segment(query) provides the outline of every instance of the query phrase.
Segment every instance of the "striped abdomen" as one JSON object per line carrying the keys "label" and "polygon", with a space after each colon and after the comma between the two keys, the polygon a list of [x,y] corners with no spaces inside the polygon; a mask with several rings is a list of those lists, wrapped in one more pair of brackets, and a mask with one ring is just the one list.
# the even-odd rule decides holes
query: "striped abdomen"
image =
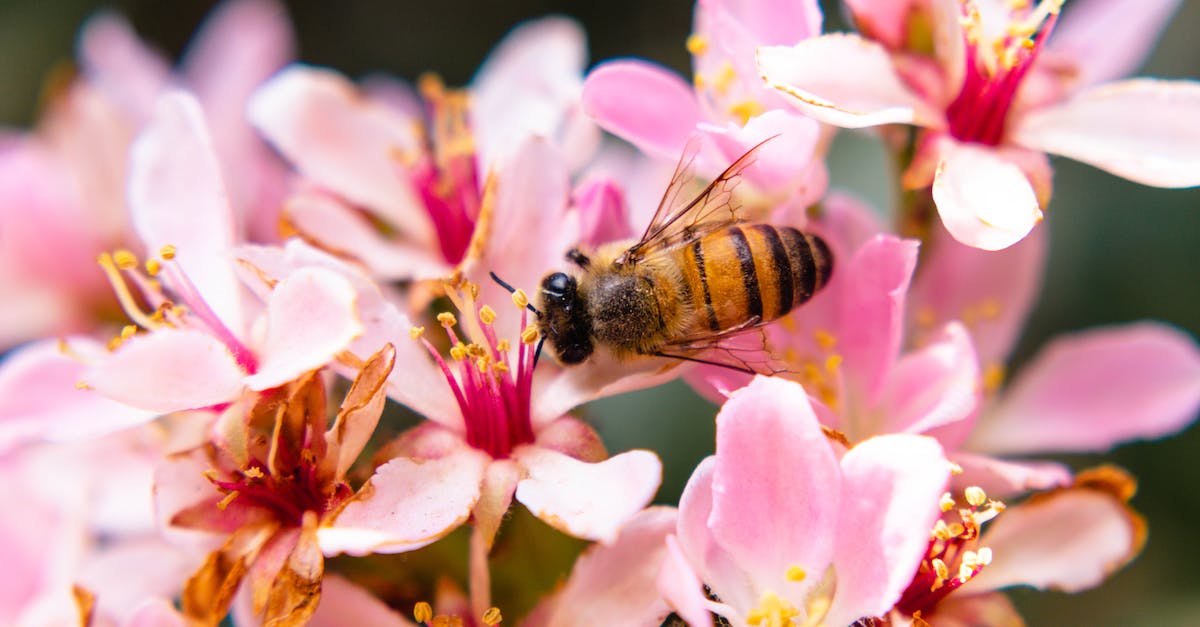
{"label": "striped abdomen", "polygon": [[792,228],[765,224],[739,224],[713,233],[675,251],[693,307],[694,318],[683,334],[689,336],[735,328],[755,319],[763,323],[779,318],[809,299],[829,281],[834,261],[828,247],[820,238]]}

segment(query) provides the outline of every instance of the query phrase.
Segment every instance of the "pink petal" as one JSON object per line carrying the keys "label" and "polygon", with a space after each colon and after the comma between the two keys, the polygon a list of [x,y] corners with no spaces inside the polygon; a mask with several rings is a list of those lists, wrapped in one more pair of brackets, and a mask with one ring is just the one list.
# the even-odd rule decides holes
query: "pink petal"
{"label": "pink petal", "polygon": [[890,49],[901,48],[906,44],[910,26],[910,17],[913,11],[918,10],[916,0],[846,0],[845,5],[852,15],[855,28],[867,38],[878,41]]}
{"label": "pink petal", "polygon": [[712,616],[706,605],[706,598],[703,591],[703,584],[688,562],[676,536],[669,534],[666,538],[666,553],[662,562],[662,567],[656,579],[656,585],[659,592],[667,601],[678,615],[691,625],[702,625],[712,620]]}
{"label": "pink petal", "polygon": [[339,627],[345,625],[354,625],[362,627],[415,627],[415,623],[411,622],[391,608],[382,600],[365,589],[338,575],[328,573],[323,577],[320,603],[308,624],[312,627]]}
{"label": "pink petal", "polygon": [[248,114],[253,125],[309,179],[368,209],[416,241],[432,241],[433,231],[429,216],[402,175],[403,156],[421,150],[413,132],[413,121],[401,117],[388,107],[368,100],[345,78],[331,71],[299,66],[294,66],[277,75],[257,90],[250,101]]}
{"label": "pink petal", "polygon": [[163,329],[130,338],[116,351],[90,368],[83,376],[83,381],[97,392],[125,404],[162,413],[187,409],[203,408],[230,401],[241,393],[243,372],[224,344],[204,332],[184,329]]}
{"label": "pink petal", "polygon": [[113,13],[102,13],[88,20],[80,36],[79,47],[80,63],[90,83],[99,86],[107,97],[120,104],[125,114],[140,122],[150,115],[156,98],[168,85],[170,69],[167,61],[161,53],[146,46],[123,18]]}
{"label": "pink petal", "polygon": [[1017,119],[1013,141],[1025,147],[1072,158],[1142,184],[1171,188],[1200,186],[1200,84],[1193,81],[1174,81],[1147,79],[1133,79],[1099,86],[1085,91],[1064,103],[1031,111]]}
{"label": "pink petal", "polygon": [[129,199],[134,224],[150,254],[155,255],[167,244],[176,247],[175,260],[205,302],[236,337],[241,337],[244,329],[240,286],[227,255],[234,241],[234,216],[201,110],[194,98],[182,92],[170,92],[158,100],[151,123],[139,136],[131,148]]}
{"label": "pink petal", "polygon": [[1087,86],[1125,77],[1138,69],[1158,42],[1161,34],[1180,4],[1180,0],[1144,0],[1134,3],[1117,0],[1087,0],[1070,4],[1057,23],[1043,54],[1046,59],[1071,63],[1075,86]]}
{"label": "pink petal", "polygon": [[974,415],[980,404],[979,367],[970,336],[961,324],[953,323],[946,327],[940,337],[918,350],[905,355],[894,367],[886,383],[882,405],[885,425],[881,425],[876,433],[901,433],[926,434],[933,429],[962,422]]}
{"label": "pink petal", "polygon": [[1096,586],[1131,559],[1140,549],[1144,540],[1145,522],[1122,502],[1108,493],[1087,489],[1066,489],[1009,508],[985,527],[979,545],[992,548],[993,560],[970,584],[978,592],[1022,585],[1073,593]]}
{"label": "pink petal", "polygon": [[572,204],[580,214],[581,230],[580,243],[591,248],[595,248],[610,242],[632,238],[634,234],[629,218],[629,211],[622,186],[616,181],[606,176],[583,181],[572,193]]}
{"label": "pink petal", "polygon": [[859,395],[870,403],[877,402],[898,355],[903,334],[903,313],[909,285],[917,260],[917,242],[879,234],[870,240],[857,251],[846,266],[835,271],[844,274],[839,280],[840,299],[837,305],[837,349],[845,358],[843,369],[852,394]]}
{"label": "pink petal", "polygon": [[1129,440],[1161,438],[1181,430],[1193,421],[1200,403],[1200,353],[1192,339],[1182,332],[1158,323],[1139,323],[1086,331],[1055,340],[1021,371],[999,403],[979,425],[971,440],[973,449],[996,453],[1055,451],[1102,451]]}
{"label": "pink petal", "polygon": [[1040,228],[1012,246],[1001,251],[984,251],[959,243],[941,229],[936,233],[912,289],[913,306],[910,311],[917,327],[919,344],[931,332],[954,320],[962,320],[968,327],[982,367],[1005,364],[1039,293],[1046,263],[1047,231]]}
{"label": "pink petal", "polygon": [[[821,159],[815,158],[822,129],[817,122],[789,111],[772,110],[750,119],[742,126],[731,124],[726,132],[712,134],[729,163],[734,162],[753,147],[769,139],[756,153],[756,162],[745,171],[745,176],[756,185],[772,193],[785,193],[808,180],[807,171],[820,166]],[[817,201],[826,191],[822,188],[805,190],[804,195]]]}
{"label": "pink petal", "polygon": [[1072,471],[1066,466],[1056,462],[1034,461],[1011,461],[958,450],[953,452],[951,459],[963,469],[964,474],[954,477],[953,484],[957,490],[970,486],[977,486],[985,490],[987,494],[999,498],[1007,498],[1031,492],[1043,491],[1070,485],[1073,480]]}
{"label": "pink petal", "polygon": [[145,423],[156,417],[156,413],[118,403],[92,390],[80,389],[76,386],[88,368],[80,356],[104,354],[104,347],[80,336],[68,341],[46,340],[25,346],[9,354],[0,366],[0,451],[29,439],[46,438],[59,440],[93,437]]}
{"label": "pink petal", "polygon": [[714,455],[701,461],[693,472],[681,495],[677,528],[678,545],[683,557],[669,553],[664,568],[672,571],[662,576],[682,577],[684,581],[677,580],[660,589],[665,593],[670,593],[671,599],[691,614],[698,601],[691,590],[677,588],[695,577],[708,584],[727,603],[739,608],[750,608],[757,602],[759,592],[733,556],[717,543],[709,527],[713,509],[713,481],[717,460]]}
{"label": "pink petal", "polygon": [[261,360],[258,371],[244,380],[252,390],[263,390],[281,385],[330,362],[364,331],[357,317],[355,298],[356,292],[352,285],[334,271],[318,268],[308,268],[297,271],[277,285],[267,306],[266,341],[260,352]]}
{"label": "pink petal", "polygon": [[480,497],[472,512],[474,525],[478,533],[483,537],[489,552],[502,520],[508,512],[518,483],[521,478],[521,468],[511,460],[497,460],[489,464],[481,482]]}
{"label": "pink petal", "polygon": [[536,437],[537,446],[556,451],[582,461],[591,462],[600,462],[608,457],[602,440],[592,427],[586,423],[570,416],[562,416],[537,430]]}
{"label": "pink petal", "polygon": [[624,525],[613,544],[594,544],[578,558],[566,583],[558,593],[552,610],[537,624],[546,627],[558,627],[660,624],[670,610],[657,591],[654,583],[666,550],[665,538],[674,528],[676,513],[672,507],[653,507],[638,513]]}
{"label": "pink petal", "polygon": [[723,10],[728,12],[742,24],[755,39],[763,44],[789,44],[821,34],[823,17],[819,3],[813,0],[773,0],[769,1],[749,0],[713,0],[698,3],[706,8]]}
{"label": "pink petal", "polygon": [[947,142],[933,182],[932,194],[943,223],[952,236],[963,244],[988,251],[1001,250],[1023,239],[1043,217],[1034,189],[1021,169],[988,147]]}
{"label": "pink petal", "polygon": [[1000,593],[972,594],[960,593],[951,595],[938,602],[933,614],[922,616],[928,621],[941,627],[977,627],[981,625],[1003,625],[1016,626],[1025,624],[1023,619],[1005,595]]}
{"label": "pink petal", "polygon": [[486,455],[472,449],[462,449],[456,453],[442,458],[419,461],[406,458],[396,458],[378,468],[368,483],[334,521],[333,526],[319,528],[318,535],[322,551],[328,556],[344,553],[360,556],[370,553],[397,553],[416,549],[434,542],[466,521],[480,494],[480,484],[489,461]]}
{"label": "pink petal", "polygon": [[[876,437],[861,442],[847,452],[841,461],[844,495],[836,538],[834,565],[838,582],[833,604],[824,620],[828,624],[848,624],[863,616],[882,616],[896,603],[911,581],[929,545],[930,531],[941,513],[938,503],[950,477],[951,466],[944,456],[941,446],[932,438],[902,434]],[[819,571],[808,576],[821,576]]]}
{"label": "pink petal", "polygon": [[436,250],[423,243],[412,243],[385,237],[361,212],[353,210],[335,198],[315,193],[300,193],[289,198],[284,209],[285,213],[305,237],[326,250],[347,252],[363,263],[374,277],[383,280],[433,279],[448,276],[452,270]]}
{"label": "pink petal", "polygon": [[133,611],[142,601],[155,598],[166,599],[178,596],[191,572],[200,566],[201,559],[166,543],[156,536],[148,535],[142,538],[122,539],[101,549],[90,556],[77,575],[79,584],[97,594],[98,614],[123,622],[133,619]]}
{"label": "pink petal", "polygon": [[759,71],[767,85],[788,96],[788,100],[802,112],[818,121],[847,128],[858,128],[892,123],[913,124],[921,126],[941,126],[943,122],[940,114],[930,108],[917,93],[911,91],[896,71],[886,50],[880,45],[852,34],[838,33],[804,40],[792,47],[768,46],[759,48],[757,54]]}
{"label": "pink petal", "polygon": [[651,501],[661,481],[662,464],[654,453],[641,450],[628,451],[597,463],[586,463],[554,451],[535,446],[525,446],[514,452],[514,458],[526,471],[526,477],[517,485],[516,498],[544,521],[567,534],[610,544],[614,542],[622,525]]}
{"label": "pink petal", "polygon": [[[717,416],[717,452],[712,484],[712,511],[707,524],[714,541],[735,560],[756,593],[772,590],[788,599],[804,599],[835,555],[829,539],[836,533],[838,508],[842,498],[840,473],[831,448],[812,411],[805,390],[794,382],[758,376],[750,385],[734,393]],[[786,579],[788,569],[797,565],[813,575],[800,583]],[[736,607],[742,607],[718,587],[722,600]],[[719,582],[705,580],[711,585],[719,587]],[[756,603],[758,598],[742,600]]]}
{"label": "pink petal", "polygon": [[183,615],[178,611],[170,600],[165,598],[153,598],[145,601],[135,607],[129,620],[124,623],[124,627],[185,627],[187,623]]}
{"label": "pink petal", "polygon": [[702,116],[692,88],[677,75],[663,67],[640,61],[608,61],[593,69],[585,79],[582,97],[584,109],[602,128],[632,143],[648,155],[669,160],[677,159],[687,140]]}

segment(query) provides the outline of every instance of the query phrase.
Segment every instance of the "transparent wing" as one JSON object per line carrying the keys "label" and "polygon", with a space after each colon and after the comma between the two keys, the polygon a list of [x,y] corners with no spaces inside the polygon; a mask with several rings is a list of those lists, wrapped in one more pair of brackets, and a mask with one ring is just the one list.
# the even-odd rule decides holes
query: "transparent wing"
{"label": "transparent wing", "polygon": [[693,135],[686,145],[670,182],[651,221],[640,239],[616,260],[617,264],[635,263],[655,253],[673,249],[686,244],[737,221],[739,206],[733,202],[733,191],[739,183],[742,172],[755,162],[755,153],[774,136],[753,147],[730,165],[698,194],[690,199],[682,192],[694,179],[694,163],[701,146],[701,136]]}
{"label": "transparent wing", "polygon": [[694,338],[684,338],[664,347],[654,355],[722,367],[752,375],[759,374],[770,376],[778,374],[792,372],[772,356],[766,333],[759,319],[754,318],[739,326],[712,334]]}

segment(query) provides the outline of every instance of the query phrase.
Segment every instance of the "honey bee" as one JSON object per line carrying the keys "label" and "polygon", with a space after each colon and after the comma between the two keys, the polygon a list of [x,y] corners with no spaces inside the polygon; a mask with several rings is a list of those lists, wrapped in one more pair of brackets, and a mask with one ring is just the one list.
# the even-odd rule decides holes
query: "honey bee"
{"label": "honey bee", "polygon": [[[763,142],[746,152],[690,201],[681,192],[692,179],[692,166],[700,144],[695,139],[688,144],[649,226],[636,242],[614,242],[589,254],[573,248],[566,257],[580,269],[579,277],[559,271],[545,275],[539,286],[538,330],[560,363],[571,366],[586,361],[600,345],[608,348],[619,360],[639,356],[657,356],[713,364],[749,373],[764,372],[764,367],[735,355],[726,339],[776,320],[814,296],[830,279],[834,261],[828,245],[820,238],[791,227],[741,221],[731,193]],[[713,349],[723,349],[724,358],[704,359],[699,356]]]}

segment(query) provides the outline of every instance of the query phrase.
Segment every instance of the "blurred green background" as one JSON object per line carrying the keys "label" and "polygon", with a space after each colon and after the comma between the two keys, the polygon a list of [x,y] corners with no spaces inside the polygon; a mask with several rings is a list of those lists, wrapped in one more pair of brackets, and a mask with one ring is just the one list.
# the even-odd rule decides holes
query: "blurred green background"
{"label": "blurred green background", "polygon": [[[1020,362],[1055,333],[1105,324],[1149,318],[1166,321],[1200,336],[1200,190],[1159,190],[1130,183],[1071,161],[1056,160],[1055,198],[1043,227],[1051,230],[1049,273],[1038,305],[1017,354]],[[641,56],[689,73],[689,59],[683,45],[691,24],[692,2],[510,0],[506,2],[392,2],[380,1],[286,3],[297,30],[301,60],[338,69],[352,76],[380,70],[411,79],[427,69],[439,72],[449,84],[464,84],[493,45],[517,22],[555,12],[580,19],[589,34],[592,62],[618,56]],[[1200,569],[1195,568],[1195,534],[1200,533],[1200,429],[1194,428],[1168,441],[1127,445],[1104,457],[1072,456],[1066,460],[1081,467],[1106,459],[1127,467],[1140,479],[1141,489],[1133,504],[1150,520],[1150,540],[1142,556],[1099,588],[1076,596],[1018,590],[1011,595],[1032,625],[1200,624]],[[71,60],[78,24],[101,6],[126,14],[145,39],[175,56],[215,2],[196,0],[133,0],[105,3],[88,0],[62,0],[52,3],[0,1],[0,127],[27,127],[35,117],[41,82],[55,65]],[[666,466],[661,502],[674,502],[696,461],[712,451],[714,408],[678,383],[662,388],[598,402],[585,409],[613,450],[641,447],[658,450]],[[1184,2],[1142,74],[1168,77],[1200,77],[1200,2]],[[834,183],[879,201],[888,198],[883,156],[868,138],[850,137],[838,142],[833,158]],[[843,26],[835,3],[826,2],[828,29]]]}

